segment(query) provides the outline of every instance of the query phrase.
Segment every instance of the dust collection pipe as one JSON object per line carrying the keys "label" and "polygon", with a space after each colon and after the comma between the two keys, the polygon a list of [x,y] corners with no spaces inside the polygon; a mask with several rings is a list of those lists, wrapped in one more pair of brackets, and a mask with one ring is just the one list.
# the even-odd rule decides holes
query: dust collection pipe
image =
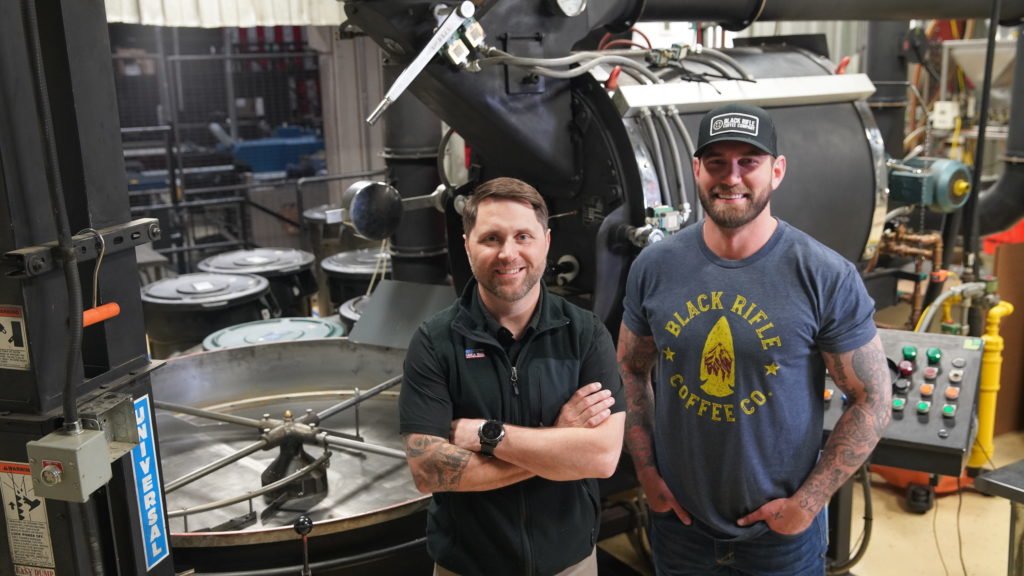
{"label": "dust collection pipe", "polygon": [[[1014,69],[1014,78],[1011,93],[1011,104],[1004,164],[1004,172],[996,183],[979,195],[978,204],[979,234],[984,235],[1004,230],[1015,224],[1024,214],[1024,125],[1024,65],[1024,27],[1020,27],[1018,31]],[[976,164],[981,164],[982,159],[977,159]]]}
{"label": "dust collection pipe", "polygon": [[[896,20],[974,18],[987,18],[990,14],[991,1],[987,0],[963,0],[940,2],[932,0],[689,0],[634,0],[634,4],[646,1],[640,17],[640,21],[715,21],[724,23],[730,27],[741,28],[755,21],[867,20]],[[1005,25],[1020,24],[1024,18],[1024,0],[1006,0],[1002,5],[1000,21]]]}
{"label": "dust collection pipe", "polygon": [[[384,115],[384,154],[389,180],[403,198],[430,195],[440,183],[437,167],[438,144],[441,138],[441,123],[437,116],[416,98],[410,95],[396,101]],[[404,210],[399,228],[391,239],[392,278],[396,280],[434,284],[443,284],[447,277],[447,242],[444,215],[434,209]],[[383,66],[386,85],[391,85],[405,67],[387,60]]]}
{"label": "dust collection pipe", "polygon": [[909,21],[871,21],[868,27],[866,62],[865,71],[870,79],[876,84],[876,92],[868,98],[868,104],[871,109],[885,144],[887,154],[898,159],[904,156],[903,141],[906,128],[905,123],[905,115],[907,104],[907,70],[906,61],[901,52],[903,40],[909,28]]}

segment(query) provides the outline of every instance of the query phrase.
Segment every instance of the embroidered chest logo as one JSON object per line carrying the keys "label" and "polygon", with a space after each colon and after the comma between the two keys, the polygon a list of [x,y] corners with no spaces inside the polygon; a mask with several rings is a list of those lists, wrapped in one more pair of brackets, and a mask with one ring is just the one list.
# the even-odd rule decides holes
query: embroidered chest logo
{"label": "embroidered chest logo", "polygon": [[[781,352],[783,342],[767,312],[755,302],[740,294],[728,294],[724,291],[711,291],[687,300],[680,310],[673,312],[658,340],[666,345],[662,348],[663,364],[669,382],[685,411],[716,422],[733,423],[737,417],[752,416],[774,395],[770,389],[781,368],[775,360],[775,354]],[[700,329],[693,326],[708,326],[706,322],[690,323],[703,314],[719,316],[705,335],[685,333]],[[749,329],[757,340],[746,339],[747,345],[738,351],[734,333],[738,335]],[[686,374],[698,377],[701,384],[689,383]],[[697,347],[702,337],[704,347]],[[751,371],[751,365],[758,367]]]}

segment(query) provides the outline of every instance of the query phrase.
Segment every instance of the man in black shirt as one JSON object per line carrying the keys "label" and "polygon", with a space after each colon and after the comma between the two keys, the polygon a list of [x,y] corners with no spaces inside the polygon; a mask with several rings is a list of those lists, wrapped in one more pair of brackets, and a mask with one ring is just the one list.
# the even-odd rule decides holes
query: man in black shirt
{"label": "man in black shirt", "polygon": [[465,246],[475,278],[454,304],[423,324],[413,337],[406,360],[400,403],[401,425],[408,461],[419,491],[434,494],[428,518],[428,550],[436,562],[436,574],[596,574],[595,548],[600,507],[595,478],[611,476],[621,453],[625,409],[611,336],[596,316],[548,292],[541,281],[550,244],[546,205],[536,189],[516,179],[498,178],[481,185],[467,201],[463,216]]}

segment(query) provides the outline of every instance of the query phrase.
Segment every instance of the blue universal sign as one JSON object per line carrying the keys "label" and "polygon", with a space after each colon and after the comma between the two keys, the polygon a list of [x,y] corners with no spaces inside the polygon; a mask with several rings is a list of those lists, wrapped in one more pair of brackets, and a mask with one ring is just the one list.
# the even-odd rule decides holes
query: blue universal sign
{"label": "blue universal sign", "polygon": [[169,543],[167,533],[167,524],[163,506],[162,491],[157,458],[149,395],[144,395],[134,401],[134,407],[139,439],[139,443],[132,451],[133,469],[141,523],[142,540],[144,544],[147,572],[169,555]]}

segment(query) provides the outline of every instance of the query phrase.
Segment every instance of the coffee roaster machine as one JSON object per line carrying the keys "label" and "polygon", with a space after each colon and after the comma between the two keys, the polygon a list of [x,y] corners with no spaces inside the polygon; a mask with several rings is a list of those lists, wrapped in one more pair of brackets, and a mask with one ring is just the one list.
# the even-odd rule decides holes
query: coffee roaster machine
{"label": "coffee roaster machine", "polygon": [[[192,568],[198,573],[290,574],[311,568],[314,574],[403,573],[430,565],[423,551],[422,514],[429,501],[411,488],[400,450],[394,402],[402,351],[335,339],[227,349],[155,363],[146,351],[134,247],[160,238],[155,220],[130,220],[122,157],[103,144],[117,138],[116,104],[102,5],[90,2],[1,0],[0,38],[0,219],[11,224],[0,236],[5,269],[0,279],[0,525],[0,574],[167,574]],[[384,118],[394,139],[411,136],[387,110],[414,96],[465,138],[474,151],[470,184],[454,189],[442,173],[438,195],[417,185],[437,156],[392,153],[404,171],[388,185],[364,184],[349,197],[347,221],[371,237],[394,235],[393,270],[463,284],[470,274],[461,254],[458,204],[476,181],[512,175],[534,183],[552,206],[551,286],[596,313],[616,332],[625,275],[636,252],[700,217],[689,158],[697,119],[718,102],[747,101],[772,109],[791,169],[773,201],[775,212],[874,274],[869,283],[877,300],[891,298],[892,281],[878,252],[886,240],[894,187],[902,204],[950,212],[967,202],[966,173],[960,165],[890,157],[868,100],[878,88],[867,75],[835,75],[826,57],[795,46],[760,45],[721,51],[688,46],[637,54],[583,51],[593,31],[624,31],[639,20],[705,20],[740,29],[757,20],[986,17],[987,3],[973,0],[940,6],[921,0],[845,3],[790,1],[540,0],[432,3],[412,0],[352,0],[346,8],[350,21],[383,47],[392,73],[392,91],[370,119]],[[1004,1],[1003,18],[1016,23],[1024,14],[1024,0]],[[413,228],[424,233],[404,243],[396,240]]]}

